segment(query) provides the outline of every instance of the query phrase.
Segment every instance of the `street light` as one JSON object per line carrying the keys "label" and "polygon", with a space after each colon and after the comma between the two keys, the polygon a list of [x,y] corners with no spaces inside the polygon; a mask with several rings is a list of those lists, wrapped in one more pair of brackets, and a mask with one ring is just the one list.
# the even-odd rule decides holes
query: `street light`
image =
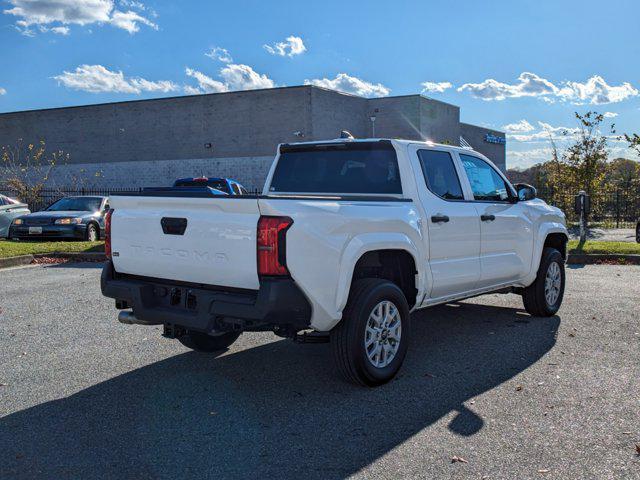
{"label": "street light", "polygon": [[372,115],[369,117],[372,125],[372,137],[375,138],[375,126],[376,116],[374,115]]}

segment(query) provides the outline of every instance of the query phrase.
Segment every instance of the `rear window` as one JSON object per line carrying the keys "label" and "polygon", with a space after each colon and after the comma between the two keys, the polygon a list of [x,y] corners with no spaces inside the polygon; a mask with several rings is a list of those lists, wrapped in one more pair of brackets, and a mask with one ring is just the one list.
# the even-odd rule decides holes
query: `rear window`
{"label": "rear window", "polygon": [[281,154],[270,185],[270,192],[305,193],[366,194],[401,194],[402,190],[395,150],[390,142],[355,142],[351,143],[286,146],[281,147]]}

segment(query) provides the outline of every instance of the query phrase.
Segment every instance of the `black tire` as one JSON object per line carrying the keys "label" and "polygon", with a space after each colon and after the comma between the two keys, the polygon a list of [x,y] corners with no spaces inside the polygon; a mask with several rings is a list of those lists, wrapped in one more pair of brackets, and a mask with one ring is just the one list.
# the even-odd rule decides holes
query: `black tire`
{"label": "black tire", "polygon": [[636,242],[639,243],[640,243],[640,222],[638,222],[636,226]]}
{"label": "black tire", "polygon": [[[409,308],[406,298],[398,286],[391,282],[383,279],[368,278],[355,281],[352,287],[347,305],[344,311],[342,320],[331,332],[331,346],[335,365],[340,374],[347,380],[356,384],[371,387],[381,385],[389,381],[397,374],[404,360],[410,339],[411,330]],[[374,308],[384,301],[390,302],[396,307],[399,314],[401,330],[397,350],[388,365],[380,367],[374,366],[368,357],[365,342],[367,324]],[[397,344],[384,333],[384,341],[389,342],[389,349]]]}
{"label": "black tire", "polygon": [[199,352],[210,353],[221,351],[226,349],[236,341],[240,335],[240,332],[230,332],[215,336],[208,335],[204,333],[188,331],[186,334],[177,339],[186,347]]}
{"label": "black tire", "polygon": [[[555,315],[559,309],[562,302],[565,286],[565,276],[564,261],[560,252],[553,248],[544,248],[542,254],[540,264],[535,281],[529,287],[525,288],[522,295],[525,309],[531,316],[546,317]],[[559,289],[556,300],[551,305],[545,294],[545,287],[547,274],[551,269],[555,269],[552,264],[556,264],[559,267],[560,279]]]}
{"label": "black tire", "polygon": [[95,241],[99,240],[100,236],[99,229],[96,224],[90,222],[87,226],[85,234],[85,240],[88,241]]}

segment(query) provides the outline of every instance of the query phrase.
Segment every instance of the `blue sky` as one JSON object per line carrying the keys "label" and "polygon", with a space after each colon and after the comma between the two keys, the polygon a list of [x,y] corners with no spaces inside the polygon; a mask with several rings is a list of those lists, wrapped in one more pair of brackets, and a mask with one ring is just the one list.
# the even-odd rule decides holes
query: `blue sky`
{"label": "blue sky", "polygon": [[[43,0],[0,0],[0,112],[251,88],[314,83],[367,96],[396,95],[419,93],[461,106],[461,120],[508,131],[508,166],[525,166],[549,158],[548,135],[558,136],[562,130],[576,128],[573,111],[598,110],[622,132],[640,132],[640,29],[637,22],[640,6],[636,0],[526,1],[343,1],[303,2],[227,1]],[[610,144],[613,156],[634,156],[613,138]]]}

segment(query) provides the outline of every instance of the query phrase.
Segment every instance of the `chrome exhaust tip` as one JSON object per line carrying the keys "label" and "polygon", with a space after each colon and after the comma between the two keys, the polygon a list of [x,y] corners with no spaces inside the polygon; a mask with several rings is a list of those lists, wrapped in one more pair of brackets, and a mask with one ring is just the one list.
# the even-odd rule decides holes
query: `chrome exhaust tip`
{"label": "chrome exhaust tip", "polygon": [[118,313],[118,322],[129,325],[158,325],[163,323],[161,322],[156,322],[143,320],[139,319],[134,315],[132,311],[128,310],[123,310]]}

